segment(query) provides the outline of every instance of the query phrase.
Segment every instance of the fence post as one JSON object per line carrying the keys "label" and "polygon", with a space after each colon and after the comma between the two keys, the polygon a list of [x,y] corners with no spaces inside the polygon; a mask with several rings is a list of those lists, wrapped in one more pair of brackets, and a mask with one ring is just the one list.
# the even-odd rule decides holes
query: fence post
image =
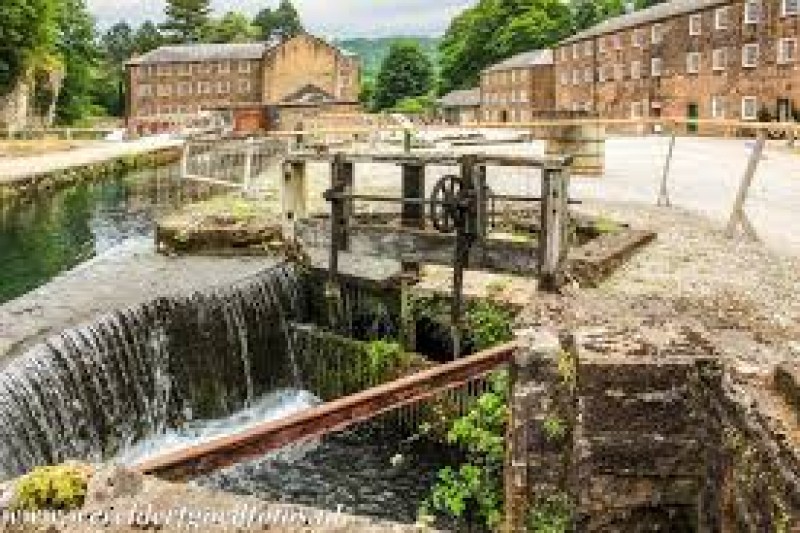
{"label": "fence post", "polygon": [[663,170],[661,184],[657,202],[658,207],[659,206],[671,207],[671,203],[668,186],[668,182],[673,155],[676,142],[676,134],[673,127],[670,132],[670,138],[668,151]]}
{"label": "fence post", "polygon": [[185,140],[181,154],[180,169],[180,176],[182,180],[186,180],[188,173],[188,161],[190,146],[190,142]]}
{"label": "fence post", "polygon": [[304,161],[283,162],[283,179],[281,182],[281,196],[283,227],[284,236],[295,238],[295,225],[297,220],[306,216],[307,212],[306,183],[306,165]]}
{"label": "fence post", "polygon": [[548,291],[556,291],[559,287],[562,275],[561,270],[567,252],[568,207],[569,174],[565,166],[561,165],[553,166],[548,165],[542,171],[542,182],[541,230],[539,248],[539,267],[540,289]]}
{"label": "fence post", "polygon": [[254,138],[248,138],[245,142],[245,156],[243,174],[243,192],[245,195],[249,193],[252,187],[252,181],[254,149]]}
{"label": "fence post", "polygon": [[403,147],[405,153],[410,153],[412,148],[412,135],[410,129],[404,129]]}
{"label": "fence post", "polygon": [[727,236],[731,238],[735,236],[737,227],[740,225],[748,237],[753,240],[758,241],[759,239],[756,231],[746,214],[744,210],[744,206],[757,169],[762,157],[766,141],[766,131],[759,128],[757,140],[752,152],[735,201],[726,231]]}

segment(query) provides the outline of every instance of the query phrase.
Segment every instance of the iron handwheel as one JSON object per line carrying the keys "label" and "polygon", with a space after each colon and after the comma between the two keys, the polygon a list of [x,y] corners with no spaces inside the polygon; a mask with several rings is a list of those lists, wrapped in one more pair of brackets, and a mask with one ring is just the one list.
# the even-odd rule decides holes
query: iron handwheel
{"label": "iron handwheel", "polygon": [[464,213],[461,207],[461,201],[465,189],[463,180],[459,176],[453,175],[446,175],[439,179],[433,188],[431,195],[430,210],[430,219],[433,226],[437,231],[444,233],[451,233],[461,226],[463,222]]}

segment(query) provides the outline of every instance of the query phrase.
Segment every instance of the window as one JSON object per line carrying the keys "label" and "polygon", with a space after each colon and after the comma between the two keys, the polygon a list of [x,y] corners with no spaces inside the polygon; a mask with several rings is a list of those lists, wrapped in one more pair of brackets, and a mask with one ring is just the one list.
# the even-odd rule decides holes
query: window
{"label": "window", "polygon": [[137,92],[139,97],[150,97],[152,94],[152,86],[147,84],[143,84],[138,87],[138,91]]}
{"label": "window", "polygon": [[660,77],[662,74],[662,58],[651,58],[651,77]]}
{"label": "window", "polygon": [[562,71],[560,75],[560,81],[562,86],[564,86],[568,85],[569,81],[569,73],[566,71]]}
{"label": "window", "polygon": [[701,55],[699,52],[691,52],[687,54],[687,64],[686,69],[688,74],[694,74],[698,73],[700,69]]}
{"label": "window", "polygon": [[522,103],[526,103],[529,101],[529,97],[528,92],[527,90],[521,90],[520,93],[520,100]]}
{"label": "window", "polygon": [[724,30],[728,29],[729,23],[729,7],[727,6],[716,9],[715,14],[715,29],[720,30]]}
{"label": "window", "polygon": [[159,76],[167,76],[171,75],[172,71],[171,66],[166,64],[160,64],[162,65],[158,65],[158,69],[157,71]]}
{"label": "window", "polygon": [[593,69],[590,67],[586,67],[584,70],[583,78],[585,83],[589,84],[593,82],[594,80]]}
{"label": "window", "polygon": [[635,80],[640,79],[641,75],[641,63],[638,61],[633,61],[631,64],[631,79]]}
{"label": "window", "polygon": [[580,71],[578,70],[573,70],[572,75],[572,82],[573,86],[575,86],[579,85],[580,81]]}
{"label": "window", "polygon": [[219,81],[217,85],[217,90],[218,94],[226,94],[230,93],[230,82],[228,81]]}
{"label": "window", "polygon": [[800,0],[782,0],[782,7],[781,11],[783,16],[796,15],[800,12]]}
{"label": "window", "polygon": [[210,74],[212,70],[212,66],[211,63],[202,63],[201,66],[201,73],[206,74]]}
{"label": "window", "polygon": [[759,45],[754,43],[749,44],[745,44],[742,49],[742,66],[749,68],[756,67],[758,63]]}
{"label": "window", "polygon": [[238,72],[241,73],[250,73],[251,71],[251,63],[248,61],[240,61],[238,65]]}
{"label": "window", "polygon": [[755,24],[759,22],[761,17],[761,0],[746,0],[744,7],[744,24]]}
{"label": "window", "polygon": [[741,116],[742,120],[757,120],[757,98],[752,96],[742,97]]}
{"label": "window", "polygon": [[190,75],[191,73],[191,64],[187,63],[182,63],[178,65],[177,66],[177,70],[178,74],[183,75]]}
{"label": "window", "polygon": [[591,57],[593,50],[593,45],[592,41],[586,41],[584,44],[584,55],[587,57]]}
{"label": "window", "polygon": [[600,54],[604,54],[606,49],[605,37],[600,37],[598,40],[598,51]]}
{"label": "window", "polygon": [[172,92],[172,86],[169,84],[161,84],[158,86],[157,93],[158,91],[158,96],[166,97],[171,96]]}
{"label": "window", "polygon": [[716,71],[721,71],[726,69],[727,63],[727,53],[726,49],[714,49],[712,57],[712,69]]}
{"label": "window", "polygon": [[578,59],[579,57],[579,45],[576,43],[574,43],[572,49],[572,53],[573,59]]}
{"label": "window", "polygon": [[560,57],[562,61],[567,61],[567,59],[568,49],[565,47],[560,49]]}
{"label": "window", "polygon": [[711,115],[713,119],[723,119],[725,116],[725,101],[724,97],[720,96],[712,96],[711,103]]}
{"label": "window", "polygon": [[251,82],[248,80],[240,80],[238,84],[238,92],[241,93],[249,93],[251,90]]}
{"label": "window", "polygon": [[192,93],[192,84],[189,82],[182,82],[178,84],[178,95],[188,95]]}
{"label": "window", "polygon": [[218,63],[218,73],[222,74],[226,74],[230,73],[230,62],[226,61],[222,61]]}
{"label": "window", "polygon": [[651,42],[654,44],[660,44],[663,39],[663,28],[662,24],[654,24],[651,29]]}
{"label": "window", "polygon": [[598,81],[601,83],[605,83],[607,80],[606,71],[606,67],[602,66],[598,68]]}
{"label": "window", "polygon": [[211,89],[211,83],[206,81],[202,81],[198,83],[198,94],[211,94],[212,90]]}
{"label": "window", "polygon": [[615,34],[613,37],[614,48],[618,50],[622,49],[622,38],[620,34]]}
{"label": "window", "polygon": [[636,47],[640,47],[644,46],[644,33],[642,29],[634,29],[632,36],[632,44]]}
{"label": "window", "polygon": [[147,74],[150,76],[156,76],[157,74],[157,69],[156,65],[150,65],[146,67]]}
{"label": "window", "polygon": [[615,67],[614,78],[618,81],[623,81],[625,77],[624,66],[623,64],[616,64]]}
{"label": "window", "polygon": [[638,119],[643,117],[644,106],[642,102],[631,102],[630,119]]}
{"label": "window", "polygon": [[779,40],[778,47],[778,62],[783,64],[797,61],[798,44],[796,38],[783,38]]}
{"label": "window", "polygon": [[690,15],[689,20],[689,34],[693,36],[701,35],[702,31],[702,14],[696,14]]}

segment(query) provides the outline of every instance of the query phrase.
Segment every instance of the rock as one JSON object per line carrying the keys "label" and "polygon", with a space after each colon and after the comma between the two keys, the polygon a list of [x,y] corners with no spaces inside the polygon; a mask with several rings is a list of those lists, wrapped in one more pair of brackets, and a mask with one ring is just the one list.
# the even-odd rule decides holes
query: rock
{"label": "rock", "polygon": [[0,485],[0,513],[7,510],[11,507],[14,497],[14,485],[11,483],[9,483],[4,485]]}
{"label": "rock", "polygon": [[141,491],[144,479],[142,475],[138,473],[118,465],[112,465],[104,467],[100,470],[91,478],[87,490],[86,505],[98,504],[102,504],[114,499],[135,496]]}

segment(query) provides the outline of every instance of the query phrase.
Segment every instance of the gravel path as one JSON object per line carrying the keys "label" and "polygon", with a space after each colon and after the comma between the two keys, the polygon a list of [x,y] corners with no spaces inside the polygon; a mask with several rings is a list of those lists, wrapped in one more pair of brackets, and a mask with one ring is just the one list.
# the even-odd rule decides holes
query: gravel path
{"label": "gravel path", "polygon": [[644,249],[597,289],[570,290],[565,297],[535,295],[523,314],[522,321],[531,324],[545,323],[564,328],[603,325],[627,328],[663,330],[686,326],[705,333],[725,356],[749,364],[772,364],[789,359],[800,360],[800,259],[776,254],[762,245],[726,238],[714,223],[684,210],[659,208],[638,204],[594,202],[583,206],[582,211],[630,223],[633,227],[654,230],[659,233],[658,240]]}
{"label": "gravel path", "polygon": [[0,168],[0,182],[12,182],[29,176],[93,164],[98,162],[117,158],[127,155],[133,155],[171,147],[181,146],[183,141],[160,137],[148,137],[137,140],[122,142],[101,142],[72,150],[55,152],[47,155],[3,158]]}

